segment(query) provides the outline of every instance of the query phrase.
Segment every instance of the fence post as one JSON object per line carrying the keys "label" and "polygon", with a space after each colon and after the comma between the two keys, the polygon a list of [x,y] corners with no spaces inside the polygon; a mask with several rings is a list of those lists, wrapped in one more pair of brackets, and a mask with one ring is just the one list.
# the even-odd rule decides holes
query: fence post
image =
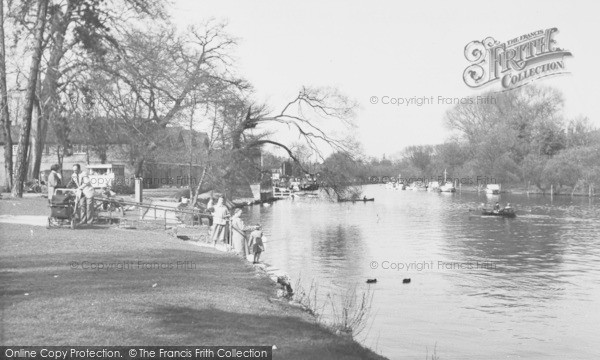
{"label": "fence post", "polygon": [[143,193],[142,182],[142,178],[135,178],[134,182],[135,184],[135,201],[140,204],[142,203]]}

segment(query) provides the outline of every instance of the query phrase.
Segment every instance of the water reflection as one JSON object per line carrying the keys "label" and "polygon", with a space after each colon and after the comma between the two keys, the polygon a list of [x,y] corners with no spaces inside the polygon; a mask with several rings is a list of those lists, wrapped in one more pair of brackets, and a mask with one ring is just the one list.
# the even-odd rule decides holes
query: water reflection
{"label": "water reflection", "polygon": [[[377,199],[374,203],[341,204],[312,200],[281,201],[268,208],[253,207],[247,215],[249,222],[261,222],[270,239],[263,259],[283,269],[295,278],[300,276],[305,284],[316,278],[323,292],[339,292],[358,284],[364,286],[366,278],[379,278],[375,288],[373,326],[363,342],[377,348],[390,358],[422,358],[426,348],[438,343],[438,353],[444,358],[515,358],[547,358],[553,355],[583,360],[596,353],[595,334],[600,332],[600,315],[591,309],[600,307],[600,206],[587,198],[553,197],[501,196],[493,200],[517,206],[517,219],[481,217],[476,210],[482,202],[491,201],[482,194],[444,194],[387,190],[382,187],[369,186],[366,195]],[[383,269],[385,264],[407,264],[400,270]],[[407,268],[410,263],[429,263],[427,268]],[[412,277],[411,285],[402,285],[402,278]],[[471,266],[446,267],[447,264],[466,264]],[[370,267],[373,261],[377,263],[377,268]]]}

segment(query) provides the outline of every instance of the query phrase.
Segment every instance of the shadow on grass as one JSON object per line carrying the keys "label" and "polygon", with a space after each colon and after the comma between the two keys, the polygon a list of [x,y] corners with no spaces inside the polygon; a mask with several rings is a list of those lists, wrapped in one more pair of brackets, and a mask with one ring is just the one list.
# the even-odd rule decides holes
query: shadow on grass
{"label": "shadow on grass", "polygon": [[166,333],[179,334],[181,344],[226,345],[259,345],[278,346],[274,352],[275,358],[298,359],[380,359],[377,355],[355,343],[334,335],[330,332],[314,323],[305,321],[298,317],[249,314],[225,311],[213,308],[201,309],[173,306],[156,307],[151,313]]}

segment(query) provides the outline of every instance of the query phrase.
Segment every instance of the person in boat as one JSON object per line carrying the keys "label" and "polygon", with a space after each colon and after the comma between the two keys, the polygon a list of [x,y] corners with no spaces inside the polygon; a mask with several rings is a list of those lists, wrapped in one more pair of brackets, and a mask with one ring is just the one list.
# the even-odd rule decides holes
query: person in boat
{"label": "person in boat", "polygon": [[365,195],[363,198],[363,201],[366,201],[367,199],[367,198]]}
{"label": "person in boat", "polygon": [[510,203],[506,203],[508,204],[503,208],[503,212],[512,212],[513,210],[513,208],[512,208]]}
{"label": "person in boat", "polygon": [[499,202],[496,202],[493,208],[494,213],[495,212],[498,212],[500,210],[500,206]]}

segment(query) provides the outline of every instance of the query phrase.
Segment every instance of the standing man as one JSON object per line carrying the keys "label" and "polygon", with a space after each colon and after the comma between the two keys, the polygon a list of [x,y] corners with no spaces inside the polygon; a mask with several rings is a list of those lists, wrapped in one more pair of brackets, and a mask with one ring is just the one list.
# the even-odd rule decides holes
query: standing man
{"label": "standing man", "polygon": [[81,172],[80,165],[78,164],[74,164],[72,168],[73,171],[69,183],[67,184],[67,188],[75,188],[75,189],[80,187],[82,183],[81,180]]}
{"label": "standing man", "polygon": [[77,225],[82,225],[86,224],[91,225],[93,222],[93,207],[95,191],[92,185],[88,176],[84,174],[81,178],[81,185],[77,188],[78,192],[78,207],[80,211],[80,221]]}
{"label": "standing man", "polygon": [[[75,163],[72,168],[72,172],[71,177],[66,187],[70,189],[78,189],[81,184],[81,177],[80,172],[81,174],[80,165]],[[79,200],[81,199],[81,195],[79,189],[76,192],[76,204],[75,202],[76,209],[74,209],[77,218],[80,219],[82,218],[81,214],[81,210],[79,204]]]}

